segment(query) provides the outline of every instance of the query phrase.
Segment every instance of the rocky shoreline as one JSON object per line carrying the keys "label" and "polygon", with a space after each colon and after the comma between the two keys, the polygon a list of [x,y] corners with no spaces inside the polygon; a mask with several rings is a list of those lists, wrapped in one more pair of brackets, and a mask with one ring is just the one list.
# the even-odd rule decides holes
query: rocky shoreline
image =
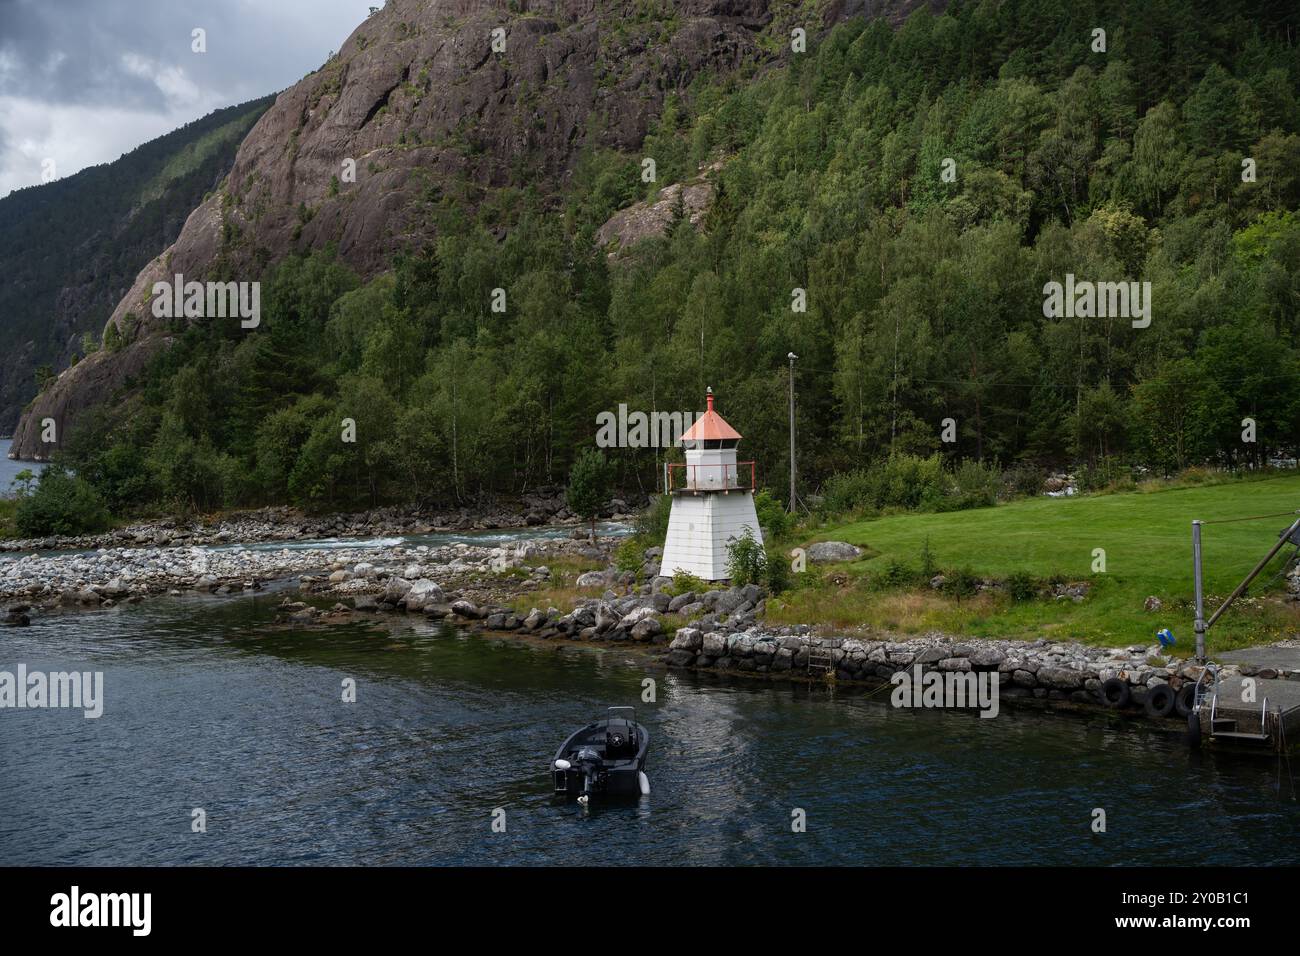
{"label": "rocky shoreline", "polygon": [[[789,681],[830,681],[879,687],[901,672],[925,671],[995,673],[1002,700],[1073,708],[1106,708],[1102,684],[1116,679],[1127,685],[1125,707],[1141,709],[1152,689],[1164,683],[1176,691],[1202,673],[1195,661],[1165,656],[1160,646],[1096,647],[1073,642],[961,639],[946,635],[849,637],[818,634],[808,625],[771,628],[761,624],[767,595],[757,584],[675,593],[672,579],[657,576],[658,549],[648,549],[639,573],[608,566],[615,539],[605,538],[590,543],[579,537],[529,539],[491,547],[466,544],[369,546],[345,548],[105,547],[92,554],[31,555],[0,561],[0,598],[12,602],[4,623],[25,625],[33,608],[106,607],[158,593],[178,594],[186,590],[226,594],[259,589],[270,581],[296,577],[301,597],[335,601],[329,610],[288,596],[275,611],[278,623],[294,625],[326,624],[358,614],[415,614],[478,631],[601,645],[641,645],[669,668]],[[552,584],[546,560],[575,560],[598,567],[578,575],[571,585],[580,594],[567,609],[534,606],[522,613],[523,596]],[[1227,664],[1222,671],[1225,678],[1243,670]],[[1260,675],[1300,679],[1300,672]]]}
{"label": "rocky shoreline", "polygon": [[[767,597],[757,584],[672,594],[670,579],[657,577],[638,585],[638,574],[610,569],[589,571],[577,578],[576,586],[604,592],[577,600],[569,610],[535,607],[522,614],[477,590],[450,591],[433,581],[414,577],[418,568],[392,569],[373,578],[363,566],[315,584],[314,593],[353,600],[326,611],[287,598],[280,610],[279,620],[294,623],[323,622],[350,611],[418,613],[476,631],[603,646],[640,645],[668,668],[785,681],[830,682],[877,687],[888,685],[898,672],[928,671],[996,674],[1000,698],[1010,703],[1088,710],[1111,709],[1101,692],[1106,681],[1119,680],[1128,687],[1123,711],[1140,714],[1153,688],[1166,683],[1174,692],[1199,678],[1202,669],[1195,661],[1167,656],[1159,646],[1097,647],[1072,642],[964,639],[936,633],[913,637],[884,636],[879,639],[817,635],[808,625],[768,628],[760,623]],[[551,571],[538,565],[521,582],[524,590],[547,583]],[[1172,710],[1162,722],[1171,729],[1185,727],[1185,719]],[[1252,669],[1224,664],[1220,672],[1226,678]],[[1300,671],[1262,675],[1300,680]],[[653,566],[656,548],[649,550],[646,567]]]}
{"label": "rocky shoreline", "polygon": [[296,576],[304,591],[324,591],[354,598],[359,610],[372,606],[405,575],[417,581],[432,580],[450,588],[478,579],[510,581],[510,587],[523,588],[523,582],[501,576],[527,561],[548,554],[604,560],[609,543],[592,545],[580,538],[536,539],[489,547],[458,543],[440,546],[408,545],[339,548],[211,549],[198,546],[102,548],[93,553],[33,554],[0,561],[0,600],[10,603],[3,622],[21,625],[30,622],[30,612],[61,607],[111,607],[120,602],[137,602],[150,595],[196,591],[222,595],[259,590],[267,583]]}
{"label": "rocky shoreline", "polygon": [[[19,552],[138,547],[219,546],[240,543],[467,532],[580,525],[579,519],[568,508],[561,489],[544,489],[518,500],[474,509],[436,510],[414,507],[387,507],[359,513],[312,516],[290,507],[272,507],[232,513],[212,519],[157,518],[139,522],[101,534],[0,540],[0,552]],[[614,498],[601,511],[600,520],[631,521],[643,503]]]}

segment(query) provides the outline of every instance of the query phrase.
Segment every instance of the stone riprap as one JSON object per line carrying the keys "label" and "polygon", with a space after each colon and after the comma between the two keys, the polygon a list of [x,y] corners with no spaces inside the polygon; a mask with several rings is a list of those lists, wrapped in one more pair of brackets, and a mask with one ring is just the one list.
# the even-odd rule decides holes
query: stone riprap
{"label": "stone riprap", "polygon": [[[918,664],[923,670],[997,672],[1001,696],[1101,706],[1102,683],[1116,677],[1129,685],[1132,705],[1143,706],[1149,689],[1164,683],[1177,691],[1186,682],[1195,682],[1203,669],[1192,660],[1165,657],[1158,646],[1133,645],[1121,648],[1094,647],[1071,642],[965,639],[939,634],[888,640],[814,636],[804,626],[769,630],[755,628],[729,633],[689,626],[678,629],[669,647],[668,663],[671,667],[747,673],[781,679],[823,679],[825,671],[809,669],[810,659],[829,659],[835,680],[877,685],[888,682],[898,672],[912,673]],[[1241,671],[1236,665],[1227,664],[1220,671],[1226,678]]]}
{"label": "stone riprap", "polygon": [[[264,582],[298,575],[304,588],[382,600],[400,588],[402,603],[431,603],[432,583],[454,580],[461,576],[502,572],[521,566],[524,561],[545,554],[581,554],[591,550],[587,543],[561,539],[537,539],[496,547],[461,544],[340,548],[210,549],[195,546],[164,548],[149,547],[107,548],[85,553],[39,554],[0,559],[0,600],[22,602],[21,607],[67,605],[102,606],[166,591],[197,590],[222,594],[259,588]],[[523,580],[537,582],[536,572]]]}

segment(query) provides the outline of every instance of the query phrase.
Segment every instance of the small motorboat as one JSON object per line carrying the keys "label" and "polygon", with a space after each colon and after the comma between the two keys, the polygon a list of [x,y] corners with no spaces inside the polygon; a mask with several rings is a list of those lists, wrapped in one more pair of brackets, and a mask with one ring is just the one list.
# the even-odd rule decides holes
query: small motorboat
{"label": "small motorboat", "polygon": [[552,764],[555,793],[578,797],[579,802],[585,805],[591,797],[641,796],[649,793],[649,782],[644,770],[650,734],[636,720],[635,709],[631,707],[610,707],[607,716],[585,726],[566,739],[557,752]]}

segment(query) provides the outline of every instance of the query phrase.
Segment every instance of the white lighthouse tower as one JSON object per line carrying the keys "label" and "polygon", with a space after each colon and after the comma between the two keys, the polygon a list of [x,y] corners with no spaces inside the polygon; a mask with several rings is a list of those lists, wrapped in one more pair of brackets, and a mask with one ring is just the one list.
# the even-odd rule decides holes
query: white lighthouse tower
{"label": "white lighthouse tower", "polygon": [[749,528],[757,542],[763,543],[754,503],[754,462],[737,462],[737,446],[741,436],[714,409],[714,398],[710,387],[707,393],[707,410],[682,437],[686,464],[669,466],[668,492],[672,495],[670,518],[659,574],[670,577],[681,570],[707,581],[727,579],[728,544],[743,536],[744,529]]}

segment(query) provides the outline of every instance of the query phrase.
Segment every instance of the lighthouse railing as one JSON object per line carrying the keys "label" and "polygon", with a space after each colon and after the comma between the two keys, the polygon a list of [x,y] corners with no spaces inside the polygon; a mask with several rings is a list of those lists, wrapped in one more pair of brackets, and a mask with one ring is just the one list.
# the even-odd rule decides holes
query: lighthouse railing
{"label": "lighthouse railing", "polygon": [[756,470],[754,460],[721,464],[714,463],[708,464],[668,463],[667,489],[670,493],[677,491],[715,491],[754,490],[756,486]]}

